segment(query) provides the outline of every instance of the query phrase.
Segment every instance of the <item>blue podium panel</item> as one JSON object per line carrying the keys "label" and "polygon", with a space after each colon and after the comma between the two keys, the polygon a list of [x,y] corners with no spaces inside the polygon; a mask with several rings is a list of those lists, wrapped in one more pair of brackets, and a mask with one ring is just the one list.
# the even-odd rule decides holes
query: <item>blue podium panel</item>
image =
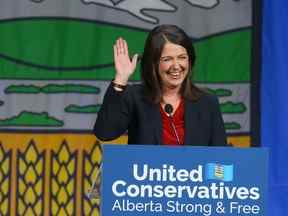
{"label": "blue podium panel", "polygon": [[253,148],[245,149],[225,147],[171,147],[146,145],[141,146],[137,145],[103,145],[103,152],[102,189],[101,216],[148,216],[152,215],[163,216],[189,216],[193,215],[198,216],[210,216],[223,215],[236,216],[253,215],[266,216],[266,206],[268,153],[267,149],[259,148]]}

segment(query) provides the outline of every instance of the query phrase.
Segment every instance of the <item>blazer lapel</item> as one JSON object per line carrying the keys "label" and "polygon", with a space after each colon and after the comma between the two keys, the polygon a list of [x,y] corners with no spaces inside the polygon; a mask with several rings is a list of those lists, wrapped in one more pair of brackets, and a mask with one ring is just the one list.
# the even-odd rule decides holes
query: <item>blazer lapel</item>
{"label": "blazer lapel", "polygon": [[148,125],[152,128],[153,134],[153,140],[151,140],[153,144],[162,144],[162,119],[161,117],[159,104],[152,104],[146,101],[144,97],[143,100],[145,101],[146,107],[144,111],[145,112],[147,113],[147,118],[146,120]]}
{"label": "blazer lapel", "polygon": [[199,131],[197,128],[198,123],[199,119],[199,112],[198,107],[196,103],[188,100],[185,100],[185,103],[184,108],[185,106],[184,117],[185,134],[184,137],[184,145],[199,145],[199,140],[197,135],[197,131]]}
{"label": "blazer lapel", "polygon": [[159,105],[153,105],[152,110],[153,108],[153,115],[151,115],[151,125],[154,125],[154,129],[155,133],[154,134],[156,142],[156,144],[162,144],[162,120],[160,112],[160,108]]}

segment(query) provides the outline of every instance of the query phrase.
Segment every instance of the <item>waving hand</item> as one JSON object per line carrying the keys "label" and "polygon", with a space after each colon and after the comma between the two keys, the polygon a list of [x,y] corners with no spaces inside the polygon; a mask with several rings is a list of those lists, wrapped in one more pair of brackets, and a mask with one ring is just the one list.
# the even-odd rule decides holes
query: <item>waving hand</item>
{"label": "waving hand", "polygon": [[115,68],[116,72],[114,81],[122,85],[126,85],[130,76],[133,74],[136,68],[137,60],[138,56],[136,53],[133,57],[132,60],[130,60],[127,42],[121,38],[119,38],[114,45],[114,60]]}

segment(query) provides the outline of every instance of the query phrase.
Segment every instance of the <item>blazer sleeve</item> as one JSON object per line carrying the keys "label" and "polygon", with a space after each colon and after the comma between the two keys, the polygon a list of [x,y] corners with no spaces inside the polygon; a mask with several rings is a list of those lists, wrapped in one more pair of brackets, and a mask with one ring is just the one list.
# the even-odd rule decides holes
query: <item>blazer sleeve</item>
{"label": "blazer sleeve", "polygon": [[127,129],[130,121],[131,100],[129,100],[129,85],[123,92],[119,92],[114,89],[111,84],[110,84],[106,92],[104,97],[103,102],[99,111],[97,117],[94,127],[94,133],[99,140],[107,141],[115,139],[122,135]]}
{"label": "blazer sleeve", "polygon": [[210,145],[213,146],[227,146],[227,139],[225,130],[224,123],[220,109],[220,105],[217,97],[213,96],[212,99],[213,104],[212,105],[212,115],[211,134]]}

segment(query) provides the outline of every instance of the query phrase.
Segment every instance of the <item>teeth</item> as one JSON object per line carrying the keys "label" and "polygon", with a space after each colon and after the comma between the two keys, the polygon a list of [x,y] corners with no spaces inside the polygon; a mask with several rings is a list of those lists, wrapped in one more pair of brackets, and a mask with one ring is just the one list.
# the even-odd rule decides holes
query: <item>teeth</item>
{"label": "teeth", "polygon": [[180,72],[168,72],[168,74],[175,76],[181,75],[180,74]]}
{"label": "teeth", "polygon": [[169,78],[175,79],[179,79],[180,77],[180,73],[178,72],[171,72],[167,74],[171,77]]}

